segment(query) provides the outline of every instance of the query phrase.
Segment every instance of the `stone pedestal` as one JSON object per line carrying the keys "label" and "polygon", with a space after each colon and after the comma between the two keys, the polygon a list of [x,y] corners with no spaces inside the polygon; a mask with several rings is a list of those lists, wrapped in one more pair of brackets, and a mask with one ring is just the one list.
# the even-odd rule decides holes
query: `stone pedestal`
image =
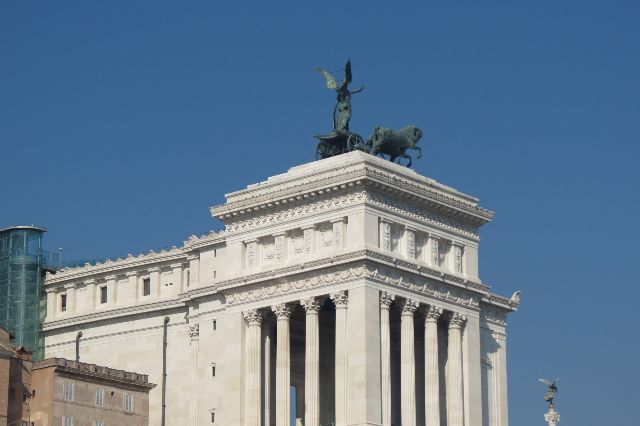
{"label": "stone pedestal", "polygon": [[548,424],[550,426],[556,426],[558,422],[559,423],[560,419],[560,415],[555,409],[554,405],[552,404],[551,403],[549,410],[544,416],[545,420]]}

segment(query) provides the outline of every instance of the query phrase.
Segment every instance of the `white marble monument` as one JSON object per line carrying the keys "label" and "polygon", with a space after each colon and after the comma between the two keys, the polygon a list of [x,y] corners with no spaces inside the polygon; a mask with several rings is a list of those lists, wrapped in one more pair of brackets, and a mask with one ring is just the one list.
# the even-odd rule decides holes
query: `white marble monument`
{"label": "white marble monument", "polygon": [[[44,327],[46,356],[74,357],[76,333],[81,330],[80,355],[82,361],[148,374],[151,382],[161,384],[163,318],[168,315],[167,384],[167,425],[290,426],[290,412],[304,425],[507,426],[506,315],[517,308],[518,297],[506,298],[492,294],[478,276],[478,229],[492,219],[493,213],[479,207],[477,199],[418,174],[412,170],[362,152],[354,152],[306,164],[226,196],[227,203],[210,208],[212,215],[223,222],[226,230],[188,239],[180,248],[66,270],[46,277],[47,315]],[[150,425],[158,425],[161,414],[161,385],[150,393]],[[62,312],[61,295],[66,295],[66,310]]]}

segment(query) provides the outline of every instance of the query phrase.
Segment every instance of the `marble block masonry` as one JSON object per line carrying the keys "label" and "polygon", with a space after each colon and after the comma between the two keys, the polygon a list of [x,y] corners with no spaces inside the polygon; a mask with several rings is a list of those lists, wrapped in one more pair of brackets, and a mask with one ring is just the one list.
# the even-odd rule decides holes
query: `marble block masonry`
{"label": "marble block masonry", "polygon": [[[358,151],[293,167],[287,172],[226,195],[226,203],[209,209],[224,225],[224,230],[188,239],[181,247],[64,270],[46,276],[47,314],[43,329],[46,357],[74,358],[76,333],[81,330],[80,355],[82,361],[148,374],[150,382],[162,383],[162,339],[164,319],[168,315],[167,380],[167,425],[288,426],[292,420],[306,426],[334,425],[433,426],[507,426],[508,422],[506,346],[506,317],[518,308],[519,298],[497,296],[478,277],[479,228],[492,220],[493,212],[479,207],[478,200],[399,165]],[[150,392],[150,424],[159,425],[161,414],[161,385]]]}

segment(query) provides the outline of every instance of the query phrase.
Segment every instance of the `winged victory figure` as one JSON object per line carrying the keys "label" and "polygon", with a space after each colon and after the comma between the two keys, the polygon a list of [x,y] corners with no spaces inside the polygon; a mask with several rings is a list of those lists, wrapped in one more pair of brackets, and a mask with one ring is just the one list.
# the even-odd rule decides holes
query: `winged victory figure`
{"label": "winged victory figure", "polygon": [[349,59],[345,66],[345,78],[339,87],[336,80],[330,72],[318,67],[314,69],[321,73],[325,80],[327,88],[337,91],[337,100],[333,114],[333,126],[335,131],[345,130],[349,130],[349,123],[351,116],[351,95],[361,92],[364,88],[364,86],[354,90],[349,90],[348,86],[352,80],[351,63]]}
{"label": "winged victory figure", "polygon": [[540,377],[539,381],[544,384],[548,387],[547,391],[544,396],[544,400],[548,402],[550,405],[550,407],[553,407],[553,400],[558,392],[558,389],[556,383],[560,380],[557,378],[552,381],[547,379],[541,378]]}

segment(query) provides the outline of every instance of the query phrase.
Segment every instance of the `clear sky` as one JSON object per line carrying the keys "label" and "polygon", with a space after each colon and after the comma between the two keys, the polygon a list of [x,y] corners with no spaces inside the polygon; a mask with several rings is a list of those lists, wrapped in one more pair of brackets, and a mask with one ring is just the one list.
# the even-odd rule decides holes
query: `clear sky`
{"label": "clear sky", "polygon": [[560,377],[558,407],[566,425],[637,424],[640,372],[638,246],[640,101],[640,4],[634,1],[539,1],[307,2],[155,2],[7,1],[0,3],[0,225],[35,223],[49,228],[45,243],[50,250],[62,247],[66,258],[119,256],[172,245],[220,226],[209,216],[208,207],[223,202],[225,194],[314,158],[314,133],[329,131],[334,98],[313,68],[341,69],[348,56],[352,59],[355,85],[365,84],[364,92],[354,96],[351,128],[367,136],[375,124],[396,127],[414,123],[423,129],[423,158],[415,163],[416,171],[480,198],[482,206],[497,211],[494,222],[482,229],[481,278],[500,294],[523,290],[521,310],[511,316],[509,342],[510,421],[515,426],[544,425],[541,377]]}

